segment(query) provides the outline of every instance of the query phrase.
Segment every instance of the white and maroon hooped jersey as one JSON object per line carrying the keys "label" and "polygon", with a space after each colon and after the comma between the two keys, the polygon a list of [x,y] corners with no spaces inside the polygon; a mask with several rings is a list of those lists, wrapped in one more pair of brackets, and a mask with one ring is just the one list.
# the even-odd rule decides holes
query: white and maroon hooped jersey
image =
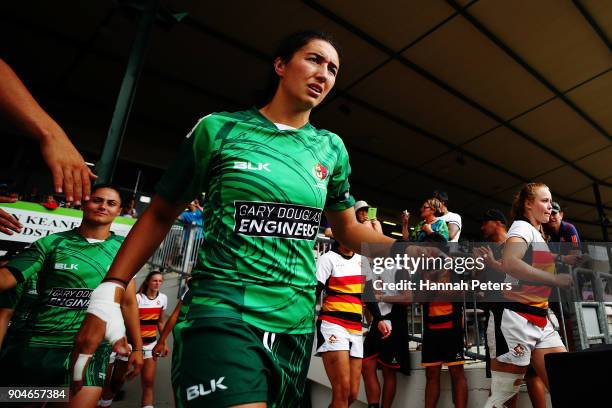
{"label": "white and maroon hooped jersey", "polygon": [[155,342],[157,338],[157,333],[158,323],[162,314],[167,308],[167,296],[159,292],[157,297],[153,299],[148,298],[145,294],[138,293],[136,296],[139,309],[141,336],[144,344],[149,344]]}

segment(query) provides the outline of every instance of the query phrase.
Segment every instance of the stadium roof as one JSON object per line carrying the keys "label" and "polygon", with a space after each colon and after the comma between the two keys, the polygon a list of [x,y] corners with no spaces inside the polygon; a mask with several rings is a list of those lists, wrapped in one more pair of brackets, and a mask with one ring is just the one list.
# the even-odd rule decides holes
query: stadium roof
{"label": "stadium roof", "polygon": [[[585,238],[603,239],[592,185],[598,184],[606,212],[612,213],[612,2],[599,0],[565,1],[446,0],[373,1],[307,0],[210,2],[162,0],[163,13],[150,38],[149,49],[121,154],[122,158],[162,168],[171,160],[179,142],[198,117],[212,111],[238,109],[252,104],[256,93],[263,89],[270,71],[270,57],[280,37],[302,28],[320,28],[334,35],[345,51],[335,92],[313,116],[313,124],[340,134],[349,150],[353,169],[352,182],[354,195],[380,207],[389,216],[404,208],[415,210],[434,189],[448,191],[451,209],[460,212],[474,233],[479,215],[490,206],[508,210],[513,195],[525,181],[544,181]],[[2,54],[69,133],[79,148],[95,154],[101,150],[137,26],[137,14],[125,2],[107,1],[3,2],[0,27]],[[172,24],[169,11],[189,13],[181,22]]]}

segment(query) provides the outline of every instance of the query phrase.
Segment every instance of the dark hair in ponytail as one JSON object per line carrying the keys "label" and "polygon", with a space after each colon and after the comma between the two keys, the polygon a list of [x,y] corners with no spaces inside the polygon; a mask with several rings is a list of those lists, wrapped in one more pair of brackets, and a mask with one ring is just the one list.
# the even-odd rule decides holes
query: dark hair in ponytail
{"label": "dark hair in ponytail", "polygon": [[[290,34],[281,40],[273,56],[273,62],[279,57],[283,63],[288,63],[296,52],[313,40],[322,40],[332,45],[338,54],[340,61],[342,58],[342,51],[332,36],[325,32],[314,30],[305,30]],[[273,67],[266,89],[262,94],[258,105],[262,106],[268,103],[273,97],[278,87],[279,82],[279,78]]]}

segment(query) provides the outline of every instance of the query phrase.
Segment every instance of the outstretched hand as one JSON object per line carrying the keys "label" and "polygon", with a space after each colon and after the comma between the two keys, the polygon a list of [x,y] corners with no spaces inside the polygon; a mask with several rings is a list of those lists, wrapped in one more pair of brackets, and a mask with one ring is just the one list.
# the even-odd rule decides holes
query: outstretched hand
{"label": "outstretched hand", "polygon": [[[11,235],[15,232],[20,232],[22,227],[21,223],[14,217],[6,212],[0,208],[0,232]],[[5,196],[0,195],[0,203],[12,203],[17,201],[17,197]]]}
{"label": "outstretched hand", "polygon": [[88,200],[91,190],[91,184],[97,177],[88,167],[81,155],[72,144],[64,132],[58,127],[54,135],[41,140],[40,145],[41,153],[52,174],[54,189],[57,193],[64,193],[68,202],[74,201],[78,204],[83,200]]}

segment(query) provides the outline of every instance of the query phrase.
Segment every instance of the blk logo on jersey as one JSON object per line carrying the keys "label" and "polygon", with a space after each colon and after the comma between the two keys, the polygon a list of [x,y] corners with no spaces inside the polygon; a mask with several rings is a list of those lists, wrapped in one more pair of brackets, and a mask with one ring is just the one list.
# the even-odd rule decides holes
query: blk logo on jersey
{"label": "blk logo on jersey", "polygon": [[317,163],[314,167],[314,175],[323,182],[327,177],[328,175],[328,169],[320,163]]}
{"label": "blk logo on jersey", "polygon": [[250,162],[236,161],[238,162],[234,162],[234,169],[248,170],[253,171],[264,171],[271,172],[271,171],[269,167],[270,163],[254,163]]}
{"label": "blk logo on jersey", "polygon": [[235,221],[234,232],[242,235],[268,237],[277,237],[293,239],[311,240],[316,237],[322,214],[322,210],[318,208],[291,204],[272,203],[245,201],[235,201]]}
{"label": "blk logo on jersey", "polygon": [[90,300],[90,296],[93,289],[83,288],[53,288],[49,296],[47,303],[48,306],[72,309],[84,309],[88,307]]}
{"label": "blk logo on jersey", "polygon": [[191,386],[186,388],[187,400],[190,401],[199,397],[205,396],[213,393],[218,390],[225,390],[229,388],[222,383],[225,377],[221,377],[218,379],[211,379],[209,384],[199,384]]}
{"label": "blk logo on jersey", "polygon": [[58,270],[78,270],[78,264],[71,264],[59,263],[55,263],[55,269]]}

